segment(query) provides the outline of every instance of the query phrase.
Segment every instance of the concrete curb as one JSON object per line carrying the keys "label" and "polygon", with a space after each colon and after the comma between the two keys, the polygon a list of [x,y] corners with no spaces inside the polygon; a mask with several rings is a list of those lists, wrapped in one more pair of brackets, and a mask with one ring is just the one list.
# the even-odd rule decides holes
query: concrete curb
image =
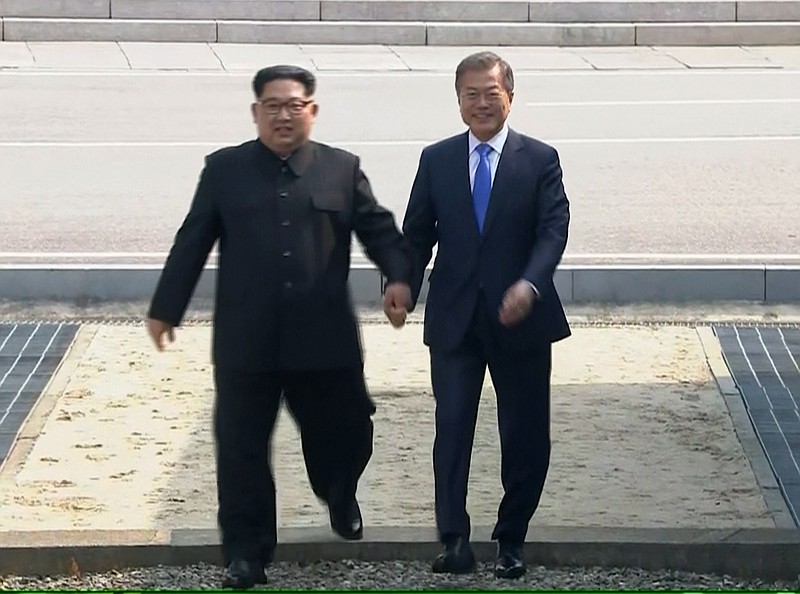
{"label": "concrete curb", "polygon": [[[789,303],[800,301],[800,265],[743,264],[643,265],[588,264],[584,265],[563,265],[556,271],[555,284],[562,301],[566,303],[677,303],[710,302]],[[153,264],[9,264],[0,266],[0,299],[16,301],[35,301],[48,300],[84,303],[95,302],[144,300],[150,299],[162,266]],[[383,276],[371,265],[355,264],[351,270],[350,281],[354,302],[361,306],[374,306],[381,303]],[[213,265],[205,268],[194,294],[196,299],[213,299],[216,269]],[[424,303],[427,293],[426,281],[419,301]]]}
{"label": "concrete curb", "polygon": [[288,20],[142,19],[80,18],[68,19],[3,17],[0,21],[3,41],[32,42],[68,42],[72,41],[115,42],[156,42],[318,44],[425,46],[499,45],[584,47],[589,46],[751,46],[800,44],[800,23],[783,20],[752,22],[513,22],[460,22],[385,20],[354,21]]}
{"label": "concrete curb", "polygon": [[[771,529],[662,529],[539,527],[532,529],[525,552],[528,563],[550,567],[571,566],[635,567],[651,570],[669,569],[749,578],[795,580],[798,576],[800,552],[800,531]],[[218,534],[214,530],[181,529],[173,530],[18,532],[0,532],[0,575],[54,575],[68,573],[74,562],[83,573],[125,568],[164,565],[185,565],[202,562],[219,564]],[[414,560],[429,561],[441,550],[434,529],[421,527],[367,527],[362,542],[348,542],[335,539],[326,528],[297,528],[280,530],[275,560],[291,562],[352,559],[374,561]],[[496,546],[489,538],[491,528],[479,527],[472,532],[475,552],[479,560],[490,561],[495,557]]]}

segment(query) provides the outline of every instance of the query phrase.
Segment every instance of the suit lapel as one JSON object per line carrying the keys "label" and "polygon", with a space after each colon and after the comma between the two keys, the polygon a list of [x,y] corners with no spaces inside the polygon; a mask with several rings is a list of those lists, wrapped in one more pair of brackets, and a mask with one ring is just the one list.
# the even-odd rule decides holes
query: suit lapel
{"label": "suit lapel", "polygon": [[503,207],[503,203],[506,196],[514,191],[513,185],[514,173],[517,159],[515,153],[523,149],[522,140],[517,133],[509,129],[505,145],[501,154],[491,191],[486,217],[484,222],[483,237],[487,235],[497,214]]}
{"label": "suit lapel", "polygon": [[472,222],[472,228],[477,239],[479,233],[474,213],[474,208],[470,183],[469,160],[469,146],[468,131],[462,135],[460,142],[456,143],[457,149],[453,162],[457,164],[454,170],[456,177],[454,192],[455,197],[462,196],[465,201],[464,206],[469,214],[469,218]]}

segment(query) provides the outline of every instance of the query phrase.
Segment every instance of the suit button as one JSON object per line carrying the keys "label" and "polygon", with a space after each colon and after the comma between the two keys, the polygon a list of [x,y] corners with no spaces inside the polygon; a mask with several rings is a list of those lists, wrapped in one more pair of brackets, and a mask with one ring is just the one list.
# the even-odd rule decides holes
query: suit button
{"label": "suit button", "polygon": [[287,220],[283,221],[281,223],[282,228],[283,227],[288,227],[290,226],[290,222]]}
{"label": "suit button", "polygon": [[285,165],[284,164],[281,168],[281,173],[288,173],[288,167]]}
{"label": "suit button", "polygon": [[289,194],[286,192],[280,192],[279,195],[279,197],[283,199],[288,198]]}
{"label": "suit button", "polygon": [[291,256],[291,251],[287,251],[283,252],[283,257],[287,257]]}
{"label": "suit button", "polygon": [[287,289],[291,289],[292,287],[292,283],[287,281],[287,282],[284,283],[284,287]]}

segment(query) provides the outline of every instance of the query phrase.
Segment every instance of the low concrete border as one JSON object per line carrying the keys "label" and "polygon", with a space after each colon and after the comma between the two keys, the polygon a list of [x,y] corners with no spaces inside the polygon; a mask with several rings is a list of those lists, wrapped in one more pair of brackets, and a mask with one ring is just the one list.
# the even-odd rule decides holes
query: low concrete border
{"label": "low concrete border", "polygon": [[[638,303],[743,302],[758,303],[791,303],[800,301],[800,265],[775,266],[766,264],[736,265],[563,265],[556,271],[555,282],[560,298],[566,303],[606,303],[615,304]],[[0,267],[0,300],[49,300],[75,302],[97,302],[147,300],[151,296],[161,270],[159,265],[131,264],[127,265],[79,264],[8,264]],[[353,299],[357,305],[379,305],[382,297],[383,277],[372,265],[358,264],[353,266],[350,277]],[[195,290],[195,298],[213,299],[216,269],[213,265],[206,268]],[[427,282],[424,281],[420,301],[424,303],[427,293]]]}
{"label": "low concrete border", "polygon": [[[538,527],[531,530],[525,552],[528,563],[550,567],[571,566],[637,567],[649,570],[671,569],[770,580],[797,580],[800,555],[800,531],[772,529],[663,529]],[[218,538],[214,530],[177,530],[26,532],[0,532],[0,575],[48,575],[67,574],[76,565],[84,573],[132,567],[163,565],[185,565],[202,562],[219,564]],[[351,559],[375,561],[414,560],[429,561],[441,550],[434,529],[421,527],[366,527],[364,540],[357,542],[340,541],[321,528],[280,529],[275,560],[299,562]],[[491,528],[479,527],[473,531],[473,543],[478,560],[491,561],[496,553],[496,545],[489,539]]]}

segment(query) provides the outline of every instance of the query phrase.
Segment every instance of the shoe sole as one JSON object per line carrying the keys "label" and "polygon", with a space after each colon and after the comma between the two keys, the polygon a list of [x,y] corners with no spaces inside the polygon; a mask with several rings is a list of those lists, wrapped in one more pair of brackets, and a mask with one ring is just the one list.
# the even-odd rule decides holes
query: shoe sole
{"label": "shoe sole", "polygon": [[494,575],[498,578],[503,579],[517,579],[523,576],[526,572],[525,568],[517,568],[519,569],[505,570],[496,570]]}

